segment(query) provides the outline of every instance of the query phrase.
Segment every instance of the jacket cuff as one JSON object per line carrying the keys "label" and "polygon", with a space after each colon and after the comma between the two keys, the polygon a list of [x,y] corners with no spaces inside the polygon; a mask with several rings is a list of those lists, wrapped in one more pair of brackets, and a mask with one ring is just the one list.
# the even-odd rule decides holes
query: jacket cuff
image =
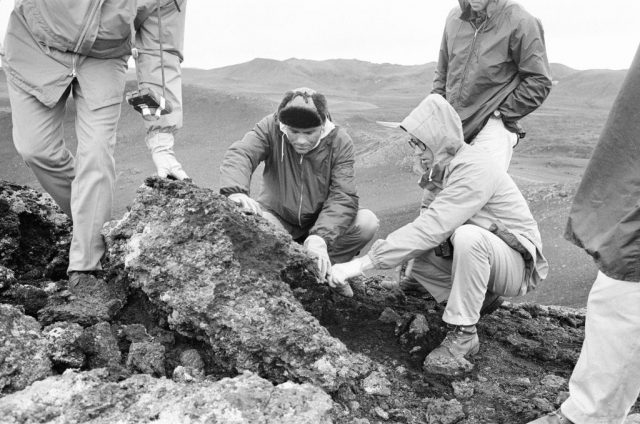
{"label": "jacket cuff", "polygon": [[232,194],[239,193],[249,195],[249,192],[239,187],[222,187],[224,188],[220,188],[219,192],[221,195],[228,196]]}

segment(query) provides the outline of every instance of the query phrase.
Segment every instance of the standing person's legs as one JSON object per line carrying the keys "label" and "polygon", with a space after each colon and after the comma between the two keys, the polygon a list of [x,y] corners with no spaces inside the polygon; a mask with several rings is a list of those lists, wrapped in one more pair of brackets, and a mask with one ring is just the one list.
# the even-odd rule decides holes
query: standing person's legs
{"label": "standing person's legs", "polygon": [[78,142],[76,157],[76,175],[72,185],[71,196],[71,206],[73,221],[73,235],[69,257],[69,271],[88,271],[101,269],[100,261],[105,249],[100,231],[104,223],[111,218],[112,207],[115,188],[115,162],[113,156],[116,139],[116,131],[121,109],[120,102],[93,110],[88,103],[81,86],[76,82],[73,86],[73,94],[77,110],[76,127]]}
{"label": "standing person's legs", "polygon": [[52,197],[65,213],[71,217],[71,187],[75,174],[74,157],[65,145],[63,125],[66,101],[69,94],[68,90],[52,109],[39,102],[36,98],[17,87],[8,81],[7,85],[11,104],[13,129],[13,141],[17,151],[32,171],[42,186]]}
{"label": "standing person's legs", "polygon": [[569,382],[570,397],[564,402],[561,408],[564,415],[575,423],[586,424],[613,424],[622,423],[640,393],[640,282],[627,282],[613,279],[599,272],[588,298],[584,343],[580,355]]}
{"label": "standing person's legs", "polygon": [[376,215],[371,211],[367,209],[359,209],[351,225],[329,250],[330,259],[332,263],[342,263],[347,262],[354,258],[371,240],[375,235],[379,227],[379,221]]}
{"label": "standing person's legs", "polygon": [[511,132],[505,128],[503,121],[499,118],[491,117],[487,122],[483,128],[473,140],[470,145],[480,147],[490,152],[492,156],[496,158],[497,162],[504,165],[507,171],[512,157],[514,146],[517,144],[518,138],[517,134]]}

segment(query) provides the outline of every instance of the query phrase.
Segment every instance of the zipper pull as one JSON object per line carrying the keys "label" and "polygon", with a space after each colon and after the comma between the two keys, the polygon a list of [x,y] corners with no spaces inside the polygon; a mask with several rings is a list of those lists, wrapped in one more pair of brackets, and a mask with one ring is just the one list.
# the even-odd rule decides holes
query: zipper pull
{"label": "zipper pull", "polygon": [[78,77],[77,76],[76,64],[77,54],[74,54],[72,61],[72,69],[70,74],[68,75],[73,78],[74,78]]}

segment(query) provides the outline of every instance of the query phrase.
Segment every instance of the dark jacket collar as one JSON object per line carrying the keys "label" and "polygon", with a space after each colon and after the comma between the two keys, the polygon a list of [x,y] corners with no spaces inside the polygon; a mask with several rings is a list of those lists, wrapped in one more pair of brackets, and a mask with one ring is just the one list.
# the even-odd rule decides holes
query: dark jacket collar
{"label": "dark jacket collar", "polygon": [[[500,11],[506,6],[508,0],[490,0],[485,11],[486,13],[486,20],[489,21]],[[476,20],[477,15],[471,8],[467,0],[458,0],[460,5],[461,11],[460,19],[469,22]]]}

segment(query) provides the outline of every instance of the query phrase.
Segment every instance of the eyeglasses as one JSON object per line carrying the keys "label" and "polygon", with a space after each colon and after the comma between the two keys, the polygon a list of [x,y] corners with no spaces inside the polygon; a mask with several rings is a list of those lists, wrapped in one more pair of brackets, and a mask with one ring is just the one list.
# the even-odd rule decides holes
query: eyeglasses
{"label": "eyeglasses", "polygon": [[410,137],[408,141],[408,142],[412,149],[418,148],[422,151],[425,151],[427,148],[427,146],[421,141],[413,137]]}

